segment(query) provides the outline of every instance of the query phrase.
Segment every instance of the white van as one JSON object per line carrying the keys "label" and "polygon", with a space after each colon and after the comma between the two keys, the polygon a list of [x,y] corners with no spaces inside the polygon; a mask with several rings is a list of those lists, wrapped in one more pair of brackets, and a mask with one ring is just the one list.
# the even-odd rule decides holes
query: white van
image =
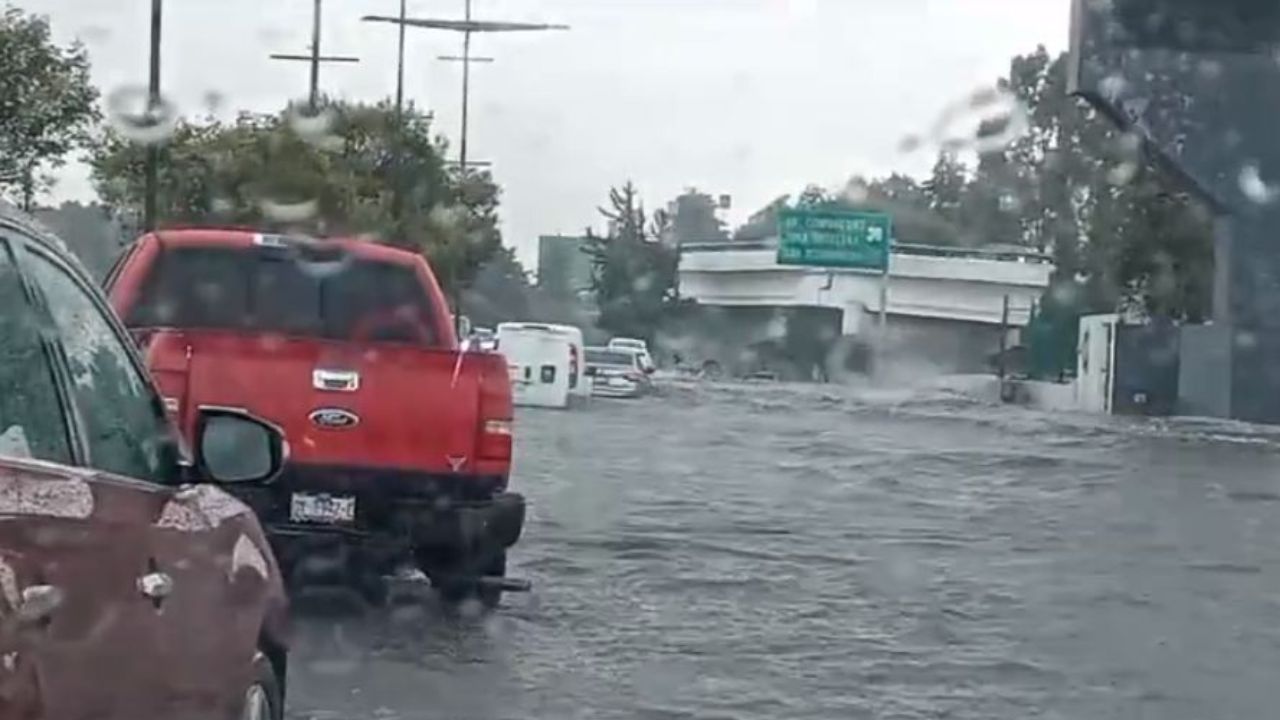
{"label": "white van", "polygon": [[548,326],[563,333],[570,338],[571,346],[569,387],[571,404],[579,404],[586,403],[592,395],[591,380],[586,374],[585,346],[583,334],[579,327],[567,325],[550,325]]}
{"label": "white van", "polygon": [[[523,406],[566,408],[569,404],[572,378],[581,373],[581,350],[575,350],[573,335],[556,326],[537,323],[501,323],[497,329],[497,351],[505,356],[512,384],[514,404]],[[575,351],[579,359],[577,370],[573,366]],[[580,376],[574,384],[581,384]]]}

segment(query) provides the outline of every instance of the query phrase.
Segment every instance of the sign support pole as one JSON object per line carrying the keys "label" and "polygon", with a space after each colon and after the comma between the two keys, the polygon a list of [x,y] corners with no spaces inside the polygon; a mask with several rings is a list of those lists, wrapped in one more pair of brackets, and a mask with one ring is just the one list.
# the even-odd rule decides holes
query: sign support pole
{"label": "sign support pole", "polygon": [[879,327],[882,338],[887,334],[887,306],[889,291],[889,284],[890,278],[888,265],[887,262],[881,274],[879,292],[880,307],[879,318]]}

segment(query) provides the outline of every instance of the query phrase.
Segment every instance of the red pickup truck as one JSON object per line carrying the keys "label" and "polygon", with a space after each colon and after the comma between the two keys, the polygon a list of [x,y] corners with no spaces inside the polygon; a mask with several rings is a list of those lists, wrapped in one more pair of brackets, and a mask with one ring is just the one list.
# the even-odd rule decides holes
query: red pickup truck
{"label": "red pickup truck", "polygon": [[422,256],[363,240],[318,240],[227,229],[180,229],[146,234],[128,248],[106,279],[110,300],[142,349],[166,406],[188,438],[201,407],[240,407],[283,427],[292,452],[290,462],[274,483],[235,488],[261,518],[291,588],[334,582],[361,589],[374,599],[385,593],[387,577],[426,577],[447,600],[475,596],[489,604],[523,584],[505,577],[506,552],[521,535],[525,511],[524,497],[507,490],[512,457],[512,399],[507,367],[499,354],[460,351],[444,295]]}

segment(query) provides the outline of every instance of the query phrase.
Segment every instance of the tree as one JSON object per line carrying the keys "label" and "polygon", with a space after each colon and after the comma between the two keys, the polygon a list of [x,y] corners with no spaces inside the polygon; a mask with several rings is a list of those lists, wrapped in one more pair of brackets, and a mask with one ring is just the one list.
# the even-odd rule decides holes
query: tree
{"label": "tree", "polygon": [[492,327],[502,322],[526,319],[532,315],[534,288],[530,284],[527,272],[510,248],[503,247],[496,251],[487,263],[479,269],[470,285],[464,293],[466,311],[474,325]]}
{"label": "tree", "polygon": [[98,92],[90,82],[87,50],[78,42],[63,48],[52,43],[48,19],[9,7],[0,16],[0,192],[17,194],[24,209],[30,210],[37,192],[53,182],[42,171],[63,165],[67,154],[88,144],[91,131],[100,118],[96,105]]}
{"label": "tree", "polygon": [[1002,151],[985,158],[987,173],[978,179],[987,187],[983,192],[1013,198],[1013,213],[1023,242],[1053,254],[1058,284],[1080,282],[1080,312],[1109,311],[1124,307],[1180,319],[1204,318],[1208,310],[1212,269],[1212,234],[1206,210],[1144,156],[1141,139],[1120,131],[1067,93],[1067,55],[1052,57],[1042,47],[1030,54],[1012,59],[1009,77],[999,83],[1023,103],[1029,119],[1028,132]]}
{"label": "tree", "polygon": [[[369,235],[389,244],[421,252],[430,259],[442,283],[455,296],[502,246],[497,213],[501,192],[488,171],[446,172],[443,143],[431,137],[430,118],[411,105],[399,121],[392,105],[386,100],[373,104],[325,101],[318,115],[302,115],[290,108],[275,114],[242,114],[233,121],[180,121],[162,146],[158,206],[163,224],[235,224],[324,235]],[[143,200],[146,147],[109,128],[94,141],[90,159],[93,180],[102,200],[124,217],[140,219]],[[399,151],[404,203],[397,218],[392,208]]]}
{"label": "tree", "polygon": [[670,232],[660,238],[670,244],[669,235],[677,245],[689,243],[716,242],[729,240],[724,222],[717,217],[716,213],[718,206],[715,198],[690,187],[686,192],[676,198],[670,205],[668,211],[671,222]]}
{"label": "tree", "polygon": [[952,152],[943,150],[938,156],[929,179],[923,184],[923,189],[929,201],[929,209],[944,222],[956,226],[963,220],[962,213],[967,194],[968,182],[968,172],[966,167]]}
{"label": "tree", "polygon": [[660,239],[671,221],[667,214],[660,211],[651,218],[647,215],[634,184],[628,182],[621,187],[610,189],[609,207],[598,209],[607,222],[607,232],[601,236],[588,228],[584,250],[590,256],[593,268],[592,287],[600,313],[597,323],[600,328],[613,334],[642,338],[652,342],[662,321],[678,302],[677,289],[678,250],[664,245]]}

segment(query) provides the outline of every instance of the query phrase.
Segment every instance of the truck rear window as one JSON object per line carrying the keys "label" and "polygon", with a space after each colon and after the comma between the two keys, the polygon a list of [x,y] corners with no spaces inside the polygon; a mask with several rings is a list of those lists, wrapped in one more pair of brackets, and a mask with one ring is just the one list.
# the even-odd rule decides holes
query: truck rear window
{"label": "truck rear window", "polygon": [[435,345],[438,339],[430,303],[412,267],[342,256],[307,256],[292,249],[170,248],[161,254],[125,322],[131,327],[165,327],[244,330],[345,340],[402,342]]}

